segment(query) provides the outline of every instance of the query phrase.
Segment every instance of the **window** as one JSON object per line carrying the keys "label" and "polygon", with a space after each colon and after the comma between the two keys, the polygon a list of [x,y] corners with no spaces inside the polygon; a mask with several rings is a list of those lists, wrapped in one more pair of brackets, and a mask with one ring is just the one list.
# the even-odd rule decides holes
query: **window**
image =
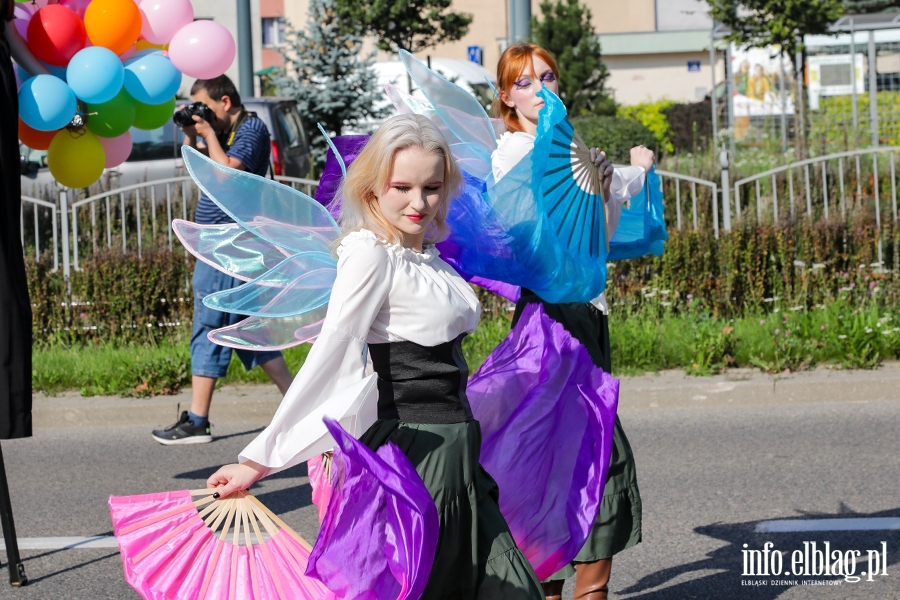
{"label": "window", "polygon": [[266,17],[262,19],[262,45],[268,47],[278,47],[285,45],[285,24],[283,19],[279,17]]}
{"label": "window", "polygon": [[277,127],[280,133],[282,138],[286,143],[287,148],[296,148],[306,144],[303,138],[303,129],[298,116],[296,110],[286,109],[280,109],[275,111]]}
{"label": "window", "polygon": [[128,159],[129,162],[133,162],[176,158],[180,158],[181,143],[180,136],[176,136],[176,127],[171,121],[162,127],[152,130],[131,129],[133,144],[132,152]]}

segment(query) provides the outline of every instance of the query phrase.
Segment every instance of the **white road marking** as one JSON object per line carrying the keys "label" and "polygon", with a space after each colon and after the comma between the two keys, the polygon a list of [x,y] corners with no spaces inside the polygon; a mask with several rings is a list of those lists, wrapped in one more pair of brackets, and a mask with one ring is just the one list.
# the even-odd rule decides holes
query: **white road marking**
{"label": "white road marking", "polygon": [[[54,549],[88,549],[119,548],[114,536],[94,536],[92,537],[50,537],[18,538],[18,549],[23,550]],[[6,550],[5,541],[0,540],[0,550]]]}
{"label": "white road marking", "polygon": [[894,530],[900,529],[900,517],[873,517],[871,518],[854,518],[778,520],[764,521],[757,523],[755,530],[758,533],[813,532],[826,531],[861,531]]}

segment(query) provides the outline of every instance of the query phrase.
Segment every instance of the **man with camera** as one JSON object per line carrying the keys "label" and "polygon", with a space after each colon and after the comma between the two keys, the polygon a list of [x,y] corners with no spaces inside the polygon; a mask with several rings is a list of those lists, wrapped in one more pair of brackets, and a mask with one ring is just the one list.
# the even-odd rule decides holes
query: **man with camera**
{"label": "man with camera", "polygon": [[[184,144],[204,153],[217,163],[263,176],[268,174],[270,154],[270,135],[263,121],[242,106],[240,96],[233,83],[226,75],[208,80],[197,80],[191,89],[192,105],[180,106],[172,118],[185,134]],[[210,309],[201,302],[207,294],[235,287],[243,282],[221,272],[201,261],[197,261],[193,275],[194,317],[191,344],[192,378],[192,399],[190,411],[184,411],[177,422],[168,428],[153,431],[152,436],[161,444],[170,445],[212,442],[208,417],[216,380],[226,375],[233,349],[213,344],[206,335],[209,331],[236,323],[244,317]],[[281,352],[234,350],[247,370],[259,365],[284,395],[293,380]],[[234,221],[214,204],[209,197],[201,193],[194,221],[200,224],[224,224]]]}

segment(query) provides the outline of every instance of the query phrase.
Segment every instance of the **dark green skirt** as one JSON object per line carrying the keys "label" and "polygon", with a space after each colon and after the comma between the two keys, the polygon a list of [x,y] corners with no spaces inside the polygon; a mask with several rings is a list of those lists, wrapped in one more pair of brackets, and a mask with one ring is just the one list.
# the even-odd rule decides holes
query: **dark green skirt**
{"label": "dark green skirt", "polygon": [[407,423],[396,420],[379,420],[359,439],[374,451],[388,440],[396,444],[412,462],[435,501],[440,523],[440,533],[435,559],[427,586],[422,598],[428,600],[478,599],[483,600],[544,600],[543,592],[531,566],[515,544],[505,520],[499,510],[497,485],[479,464],[481,441],[481,431],[477,421],[452,424],[423,424]]}
{"label": "dark green skirt", "polygon": [[[613,445],[608,476],[599,512],[587,541],[575,558],[573,562],[593,562],[610,557],[640,542],[642,509],[633,453],[617,415],[614,431]],[[540,302],[548,316],[559,323],[586,348],[595,365],[611,374],[611,361],[609,337],[608,318],[592,305],[579,303],[551,304],[544,302],[529,290],[524,290],[516,308],[513,324],[517,322],[527,303]],[[570,565],[549,578],[550,580],[566,578],[575,574],[574,566]]]}

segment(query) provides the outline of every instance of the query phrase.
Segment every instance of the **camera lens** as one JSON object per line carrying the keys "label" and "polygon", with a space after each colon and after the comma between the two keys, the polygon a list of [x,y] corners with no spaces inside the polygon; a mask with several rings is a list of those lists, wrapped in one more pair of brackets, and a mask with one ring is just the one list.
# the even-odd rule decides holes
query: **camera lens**
{"label": "camera lens", "polygon": [[189,109],[185,108],[174,113],[173,118],[173,122],[179,127],[185,127],[194,124],[191,111]]}

